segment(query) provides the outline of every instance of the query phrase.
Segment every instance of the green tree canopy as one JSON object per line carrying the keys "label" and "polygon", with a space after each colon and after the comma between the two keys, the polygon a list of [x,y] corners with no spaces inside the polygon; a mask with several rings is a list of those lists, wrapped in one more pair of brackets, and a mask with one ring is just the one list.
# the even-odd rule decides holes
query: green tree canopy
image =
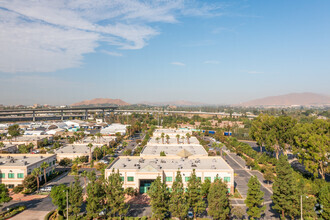
{"label": "green tree canopy", "polygon": [[273,191],[272,199],[274,204],[273,208],[281,213],[283,219],[285,219],[285,216],[289,216],[293,218],[299,214],[299,195],[297,187],[297,183],[295,178],[293,174],[293,171],[288,161],[286,156],[281,155],[277,163],[276,168],[276,177],[272,187]]}
{"label": "green tree canopy", "polygon": [[262,214],[266,207],[264,206],[262,206],[264,193],[260,189],[261,184],[256,176],[252,176],[249,181],[248,184],[248,190],[246,199],[244,201],[248,209],[247,213],[252,219],[259,218],[261,217],[261,213]]}
{"label": "green tree canopy", "polygon": [[69,213],[73,215],[75,219],[76,219],[81,210],[81,206],[83,201],[83,194],[82,196],[83,190],[81,186],[80,181],[78,176],[76,176],[75,179],[74,184],[71,183],[69,189],[69,202],[70,206],[69,209]]}
{"label": "green tree canopy", "polygon": [[12,200],[13,199],[9,196],[9,192],[6,186],[4,185],[6,184],[0,184],[0,206],[4,203],[6,203]]}
{"label": "green tree canopy", "polygon": [[180,219],[180,220],[185,218],[187,215],[188,207],[184,191],[183,183],[182,178],[180,171],[177,171],[177,174],[172,186],[172,191],[170,195],[169,210],[171,213],[172,217],[176,217]]}
{"label": "green tree canopy", "polygon": [[68,188],[66,185],[62,184],[61,185],[55,186],[52,189],[50,195],[52,199],[52,203],[56,206],[57,206],[57,209],[60,214],[64,215],[64,213],[66,209],[66,194],[68,190]]}
{"label": "green tree canopy", "polygon": [[205,201],[204,203],[201,187],[201,182],[199,178],[197,178],[195,171],[195,169],[193,169],[193,173],[192,171],[190,178],[189,176],[187,192],[185,193],[189,207],[190,208],[192,208],[194,213],[194,217],[195,217],[205,211]]}
{"label": "green tree canopy", "polygon": [[168,213],[169,197],[169,192],[166,187],[165,183],[161,181],[161,177],[159,175],[151,185],[150,188],[147,193],[150,197],[151,201],[152,214],[153,218],[163,220],[161,219],[165,219]]}
{"label": "green tree canopy", "polygon": [[221,220],[227,220],[230,214],[230,205],[227,187],[227,184],[223,182],[220,178],[216,178],[214,182],[211,184],[210,189],[208,196],[208,214],[214,219]]}

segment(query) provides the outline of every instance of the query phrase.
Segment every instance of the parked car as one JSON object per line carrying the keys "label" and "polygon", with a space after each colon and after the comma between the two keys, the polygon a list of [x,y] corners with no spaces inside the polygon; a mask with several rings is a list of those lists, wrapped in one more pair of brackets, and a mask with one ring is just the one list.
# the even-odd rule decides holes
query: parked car
{"label": "parked car", "polygon": [[39,191],[44,192],[50,192],[53,186],[45,186],[39,189],[41,190]]}

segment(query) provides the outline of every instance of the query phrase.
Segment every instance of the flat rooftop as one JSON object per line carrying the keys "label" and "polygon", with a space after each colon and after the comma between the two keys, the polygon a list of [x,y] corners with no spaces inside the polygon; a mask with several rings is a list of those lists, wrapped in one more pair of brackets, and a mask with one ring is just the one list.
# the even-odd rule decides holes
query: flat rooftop
{"label": "flat rooftop", "polygon": [[110,165],[108,169],[131,170],[136,170],[136,171],[144,169],[146,166],[150,166],[159,171],[162,170],[187,170],[191,171],[192,169],[199,170],[215,170],[213,171],[221,170],[232,171],[232,168],[220,157],[197,157],[189,158],[167,157],[147,158],[139,157],[120,157]]}
{"label": "flat rooftop", "polygon": [[148,145],[142,150],[141,155],[142,156],[147,156],[152,155],[159,156],[161,151],[164,151],[167,156],[178,156],[178,154],[184,150],[190,154],[196,156],[207,156],[208,154],[204,148],[203,146],[199,145],[178,144],[174,144],[168,145],[170,144],[165,144],[163,145]]}
{"label": "flat rooftop", "polygon": [[54,156],[54,154],[40,154],[36,155],[30,154],[1,154],[0,157],[0,170],[2,167],[11,166],[27,166],[33,164],[50,157]]}
{"label": "flat rooftop", "polygon": [[[152,137],[148,142],[148,145],[156,145],[154,144],[161,145],[166,145],[173,144],[178,145],[177,138],[172,136],[169,140],[169,144],[167,144],[166,136],[164,139],[164,144],[162,144],[162,140],[161,138],[157,142],[156,137]],[[189,138],[189,143],[192,145],[199,145],[199,142],[197,138],[196,137],[193,137]],[[179,140],[179,144],[189,145],[188,144],[186,136],[184,140],[183,141],[180,137]]]}
{"label": "flat rooftop", "polygon": [[[89,153],[90,151],[89,146],[88,148],[87,144],[76,144],[72,145],[65,145],[59,148],[54,151],[55,154],[73,154],[77,153],[78,154],[82,154]],[[96,147],[96,146],[93,145],[92,149],[92,153]]]}

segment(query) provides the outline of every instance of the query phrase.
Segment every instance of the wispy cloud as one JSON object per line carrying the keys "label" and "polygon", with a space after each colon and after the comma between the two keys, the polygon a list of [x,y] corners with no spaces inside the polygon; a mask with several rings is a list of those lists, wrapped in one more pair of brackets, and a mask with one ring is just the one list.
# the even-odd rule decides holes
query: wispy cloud
{"label": "wispy cloud", "polygon": [[111,56],[121,57],[124,55],[121,53],[111,51],[101,50],[101,52]]}
{"label": "wispy cloud", "polygon": [[216,60],[208,60],[203,62],[205,64],[219,64],[220,62]]}
{"label": "wispy cloud", "polygon": [[[105,43],[117,49],[124,49],[129,50],[140,49],[146,46],[149,39],[161,33],[154,25],[155,22],[170,23],[176,23],[178,15],[189,16],[204,16],[219,15],[218,11],[221,7],[216,5],[202,4],[195,1],[174,0],[164,1],[113,0],[103,1],[75,0],[70,1],[64,0],[42,0],[36,1],[14,0],[1,0],[0,5],[0,52],[0,72],[50,72],[62,69],[82,66],[84,54],[95,52],[101,43]],[[113,56],[120,55],[113,52],[108,52]]]}
{"label": "wispy cloud", "polygon": [[247,73],[252,74],[263,74],[265,72],[257,71],[247,71]]}
{"label": "wispy cloud", "polygon": [[173,62],[170,64],[174,65],[179,66],[185,66],[185,64],[181,62]]}

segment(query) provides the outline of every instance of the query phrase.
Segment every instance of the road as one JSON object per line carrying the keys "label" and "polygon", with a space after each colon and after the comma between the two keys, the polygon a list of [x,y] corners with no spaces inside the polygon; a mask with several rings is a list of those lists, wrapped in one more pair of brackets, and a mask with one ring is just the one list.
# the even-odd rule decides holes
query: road
{"label": "road", "polygon": [[[19,202],[21,201],[12,201],[6,204],[5,205],[2,209],[10,208],[11,207],[21,205],[25,205],[28,209],[10,219],[15,220],[20,220],[24,219],[33,220],[43,220],[46,214],[52,210],[56,209],[57,208],[53,205],[52,200],[50,196],[47,197],[42,199],[36,199],[29,201]],[[70,185],[70,183],[74,181],[74,176],[69,176],[67,172],[60,177],[62,178],[53,179],[55,180],[49,182],[47,185],[57,185],[64,184],[68,186]],[[82,177],[80,177],[80,181],[82,186],[84,185],[84,181]]]}
{"label": "road", "polygon": [[[263,218],[268,220],[269,219],[279,219],[278,214],[271,208],[272,202],[271,195],[272,197],[272,191],[270,186],[267,186],[262,174],[258,171],[254,170],[250,170],[246,168],[245,161],[234,153],[230,153],[230,152],[226,150],[226,155],[224,159],[234,170],[235,175],[234,180],[236,189],[237,189],[243,198],[244,199],[231,199],[232,205],[237,205],[245,207],[244,202],[245,197],[246,199],[248,189],[247,185],[250,177],[254,175],[258,177],[258,179],[261,184],[261,189],[264,193],[264,204],[266,205],[266,209],[265,214]],[[212,145],[212,140],[208,138],[208,139]]]}

